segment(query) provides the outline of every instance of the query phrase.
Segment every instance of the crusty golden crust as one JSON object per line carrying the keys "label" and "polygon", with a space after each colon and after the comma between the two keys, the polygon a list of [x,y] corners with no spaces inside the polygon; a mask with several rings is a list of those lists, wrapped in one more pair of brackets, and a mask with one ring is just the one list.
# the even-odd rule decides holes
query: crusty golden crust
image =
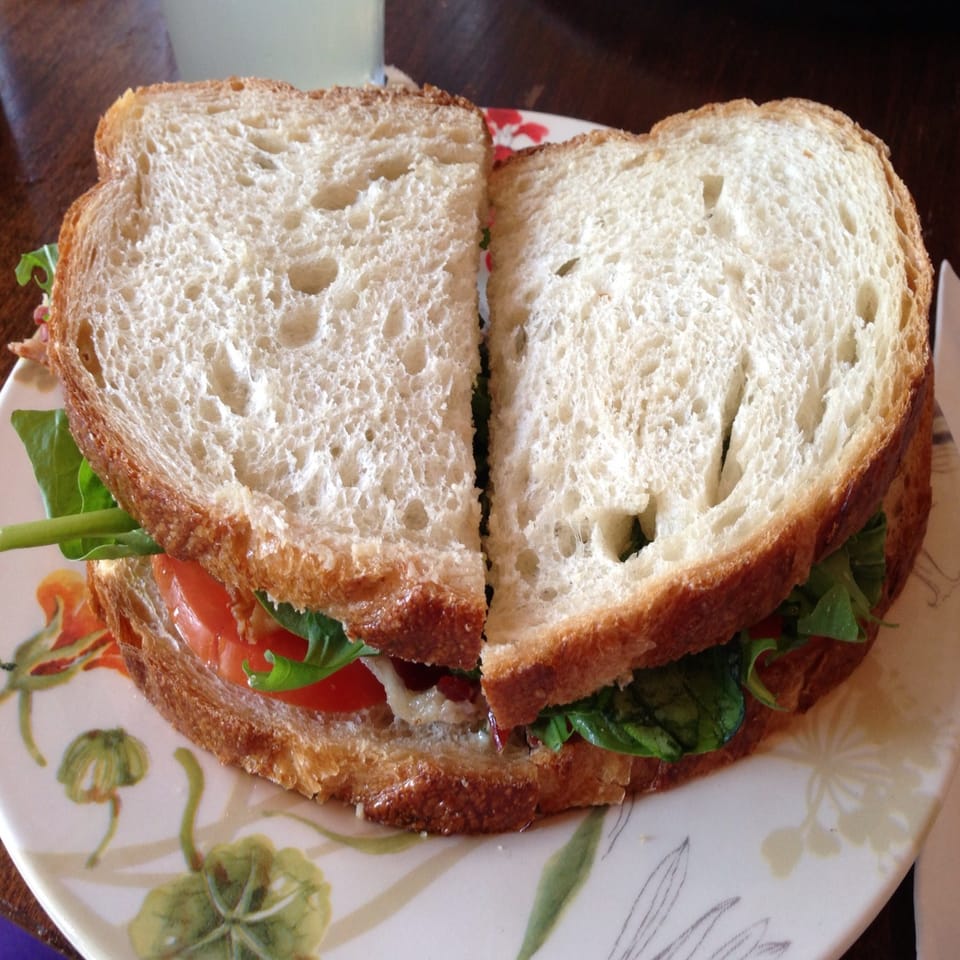
{"label": "crusty golden crust", "polygon": [[[95,606],[119,642],[131,677],[147,698],[178,730],[224,763],[235,765],[319,801],[336,800],[358,805],[367,819],[395,827],[443,834],[504,832],[522,829],[541,817],[578,807],[621,803],[630,794],[667,790],[707,774],[745,756],[844,681],[867,654],[878,627],[871,624],[869,643],[849,644],[819,639],[761,668],[762,677],[785,710],[774,712],[749,697],[746,720],[737,735],[721,750],[671,763],[610,753],[576,739],[555,753],[542,745],[531,750],[514,744],[500,754],[478,733],[461,728],[432,727],[421,733],[391,720],[385,707],[348,715],[321,715],[272,702],[219,678],[183,645],[170,626],[143,559],[89,564],[88,577]],[[877,613],[882,615],[902,588],[923,539],[930,502],[930,450],[932,393],[923,406],[917,431],[883,504],[888,516],[887,581]]]}
{"label": "crusty golden crust", "polygon": [[[758,105],[747,99],[712,105],[668,118],[641,137],[615,130],[592,131],[565,143],[540,145],[508,159],[492,175],[510,177],[509,167],[526,156],[573,149],[578,142],[617,139],[655,143],[657,137],[679,131],[705,117],[753,113],[759,118],[825,126],[852,149],[870,151],[885,178],[892,219],[898,224],[904,264],[899,380],[888,387],[891,397],[889,415],[873,429],[861,455],[832,480],[829,489],[803,491],[749,541],[726,555],[719,555],[633,599],[543,628],[538,635],[524,634],[522,643],[489,643],[484,650],[484,691],[495,715],[506,727],[530,722],[545,705],[572,701],[636,668],[656,665],[716,644],[742,624],[758,620],[776,606],[796,584],[805,581],[812,564],[840,545],[869,519],[891,483],[933,391],[928,322],[934,280],[913,198],[890,164],[886,145],[836,110],[804,100],[791,99]],[[497,628],[490,618],[488,636]]]}
{"label": "crusty golden crust", "polygon": [[252,589],[265,589],[276,598],[304,608],[321,609],[344,622],[350,633],[401,657],[471,669],[478,661],[485,610],[481,556],[433,558],[400,545],[383,544],[379,552],[358,557],[349,539],[331,536],[322,550],[279,536],[266,543],[263,530],[253,530],[249,514],[203,499],[131,448],[127,429],[105,407],[89,380],[98,376],[96,357],[84,347],[90,333],[72,305],[82,299],[90,234],[96,236],[95,218],[116,174],[114,163],[127,112],[137,109],[138,97],[159,94],[179,95],[187,88],[212,97],[225,87],[256,89],[322,103],[421,105],[428,109],[455,106],[473,113],[489,149],[489,134],[476,105],[431,87],[422,89],[340,88],[304,93],[285,84],[253,78],[191,84],[160,84],[121,96],[99,123],[95,146],[101,181],[72,205],[63,221],[59,241],[60,256],[50,323],[50,364],[64,387],[64,405],[78,446],[118,500],[171,555],[198,560],[221,581]]}

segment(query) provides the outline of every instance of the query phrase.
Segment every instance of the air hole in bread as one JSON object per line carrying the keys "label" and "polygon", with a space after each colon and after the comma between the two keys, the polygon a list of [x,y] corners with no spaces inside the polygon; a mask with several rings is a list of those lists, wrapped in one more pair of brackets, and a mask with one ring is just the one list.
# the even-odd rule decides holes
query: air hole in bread
{"label": "air hole in bread", "polygon": [[623,173],[631,171],[644,165],[647,161],[648,155],[642,152],[640,152],[621,163],[619,170]]}
{"label": "air hole in bread", "polygon": [[473,133],[465,127],[462,128],[458,126],[452,129],[452,131],[445,134],[445,138],[451,142],[459,145],[470,144],[473,142]]}
{"label": "air hole in bread", "polygon": [[816,375],[811,373],[800,403],[794,418],[796,426],[807,443],[812,443],[823,420],[826,410],[826,402],[823,389],[818,384]]}
{"label": "air hole in bread", "polygon": [[386,339],[394,339],[400,335],[404,327],[404,317],[403,310],[397,302],[391,303],[382,325],[382,336]]}
{"label": "air hole in bread", "polygon": [[102,388],[105,384],[100,360],[94,344],[91,325],[88,320],[83,320],[79,325],[76,336],[76,345],[79,358],[83,366],[93,377],[98,386]]}
{"label": "air hole in bread", "polygon": [[570,259],[569,259],[560,265],[554,272],[557,277],[565,277],[575,268],[579,261],[580,257],[575,257]]}
{"label": "air hole in bread", "polygon": [[714,504],[718,504],[727,499],[742,476],[742,469],[735,455],[730,455],[736,420],[745,406],[745,396],[747,391],[746,376],[747,359],[744,354],[739,365],[733,372],[728,383],[722,413],[717,479]]}
{"label": "air hole in bread", "polygon": [[858,362],[859,354],[857,340],[853,330],[849,330],[837,340],[836,352],[837,360],[841,363],[853,366]]}
{"label": "air hole in bread", "polygon": [[278,154],[282,153],[286,150],[287,146],[286,142],[282,136],[272,131],[266,131],[251,135],[250,142],[260,150],[268,154]]}
{"label": "air hole in bread", "polygon": [[625,562],[637,554],[646,546],[653,541],[655,530],[655,508],[652,504],[643,515],[618,511],[607,511],[599,518],[598,526],[605,550],[620,562]]}
{"label": "air hole in bread", "polygon": [[253,157],[253,163],[259,168],[266,171],[275,171],[277,168],[276,164],[271,157],[264,154],[255,154]]}
{"label": "air hole in bread", "polygon": [[278,338],[281,345],[288,348],[295,348],[304,346],[312,341],[317,335],[319,327],[319,317],[317,311],[307,305],[294,309],[281,318],[278,333]]}
{"label": "air hole in bread", "polygon": [[192,281],[187,284],[184,289],[184,295],[187,300],[192,301],[196,301],[200,296],[202,292],[202,283],[199,281]]}
{"label": "air hole in bread", "polygon": [[857,232],[857,224],[854,216],[846,203],[841,202],[838,211],[841,224],[848,233],[855,236]]}
{"label": "air hole in bread", "polygon": [[702,186],[702,196],[704,212],[707,217],[711,216],[715,209],[719,200],[724,184],[724,178],[720,175],[701,175],[700,178]]}
{"label": "air hole in bread", "polygon": [[856,308],[856,313],[865,324],[871,324],[875,321],[879,303],[879,295],[875,284],[871,281],[864,281],[860,286],[857,293]]}
{"label": "air hole in bread", "polygon": [[311,206],[316,209],[334,211],[344,209],[352,205],[358,196],[358,191],[355,186],[344,183],[325,183],[320,186],[310,199]]}
{"label": "air hole in bread", "polygon": [[298,228],[302,222],[302,212],[298,210],[290,210],[285,213],[281,222],[283,227],[288,230],[294,230]]}
{"label": "air hole in bread", "polygon": [[426,343],[422,338],[415,338],[407,343],[402,351],[401,360],[406,371],[409,375],[413,376],[423,371],[426,365],[427,356]]}
{"label": "air hole in bread", "polygon": [[428,526],[429,518],[425,507],[421,500],[416,499],[409,502],[404,509],[403,514],[403,522],[405,527],[409,530],[417,531],[425,529]]}
{"label": "air hole in bread", "polygon": [[122,238],[135,244],[139,243],[143,235],[143,226],[141,218],[138,213],[133,211],[120,222],[119,229]]}
{"label": "air hole in bread", "polygon": [[336,259],[325,257],[311,261],[306,261],[295,264],[290,267],[287,274],[290,285],[294,291],[313,296],[320,294],[333,283],[339,273],[339,266]]}
{"label": "air hole in bread", "polygon": [[412,164],[409,159],[401,156],[383,158],[375,167],[371,176],[371,180],[379,180],[394,181],[398,180],[410,172]]}
{"label": "air hole in bread", "polygon": [[561,557],[568,559],[574,556],[580,542],[576,529],[570,523],[560,523],[555,527],[554,534],[558,551]]}
{"label": "air hole in bread", "polygon": [[525,578],[531,578],[536,576],[539,568],[539,558],[536,552],[530,548],[526,548],[520,551],[515,562],[515,566],[518,573]]}
{"label": "air hole in bread", "polygon": [[225,355],[218,355],[208,371],[208,381],[212,394],[216,397],[236,415],[242,416],[246,413],[250,396],[250,387],[245,377],[237,373]]}
{"label": "air hole in bread", "polygon": [[238,185],[245,188],[253,186],[255,181],[248,174],[238,173],[235,178]]}
{"label": "air hole in bread", "polygon": [[357,486],[360,479],[360,473],[359,466],[354,456],[343,456],[338,465],[338,475],[343,486],[348,488]]}
{"label": "air hole in bread", "polygon": [[901,297],[900,325],[900,329],[903,330],[909,326],[914,307],[912,298],[908,292],[904,292]]}
{"label": "air hole in bread", "polygon": [[523,356],[526,349],[527,341],[527,334],[524,326],[519,326],[514,334],[513,341],[513,351],[515,359],[520,360]]}

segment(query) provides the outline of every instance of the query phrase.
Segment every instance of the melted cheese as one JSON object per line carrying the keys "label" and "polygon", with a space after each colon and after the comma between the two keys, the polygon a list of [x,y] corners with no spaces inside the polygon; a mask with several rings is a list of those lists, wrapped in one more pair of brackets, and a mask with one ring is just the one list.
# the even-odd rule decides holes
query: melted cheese
{"label": "melted cheese", "polygon": [[419,725],[440,722],[455,724],[471,723],[485,716],[486,710],[482,697],[478,697],[477,702],[449,700],[436,686],[420,692],[408,689],[388,657],[363,657],[362,661],[380,681],[386,692],[387,701],[395,717],[413,725]]}

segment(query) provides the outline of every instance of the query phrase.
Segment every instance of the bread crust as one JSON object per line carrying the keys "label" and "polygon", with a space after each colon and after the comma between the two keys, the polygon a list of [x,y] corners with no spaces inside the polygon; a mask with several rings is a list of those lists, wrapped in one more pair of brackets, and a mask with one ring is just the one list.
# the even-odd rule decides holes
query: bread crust
{"label": "bread crust", "polygon": [[[610,130],[592,131],[565,143],[539,145],[507,159],[494,170],[493,179],[510,178],[532,158],[552,158],[559,166],[568,162],[580,145],[620,141],[655,147],[661,138],[695,128],[706,119],[746,115],[762,122],[787,122],[824,128],[847,149],[867,151],[881,171],[886,184],[891,216],[896,220],[905,267],[901,324],[902,354],[889,417],[874,426],[843,473],[801,491],[745,543],[691,567],[613,606],[526,631],[510,626],[523,640],[504,640],[495,602],[488,620],[484,664],[484,691],[498,721],[509,727],[532,721],[544,706],[575,700],[639,667],[654,666],[716,644],[744,624],[760,620],[808,575],[811,565],[838,547],[872,515],[894,477],[932,395],[933,374],[928,339],[928,317],[934,279],[912,196],[893,170],[885,144],[836,110],[803,100],[791,99],[758,105],[748,99],[706,106],[662,121],[645,136]],[[492,387],[496,404],[497,388],[494,368]],[[496,258],[496,235],[494,226],[493,253]]]}
{"label": "bread crust", "polygon": [[[851,644],[819,639],[758,669],[783,710],[771,710],[749,697],[743,728],[720,750],[670,763],[651,758],[634,758],[598,749],[576,738],[555,753],[542,745],[531,748],[513,742],[499,754],[484,735],[470,728],[434,725],[420,731],[392,719],[387,708],[377,707],[354,714],[320,714],[268,700],[220,678],[185,646],[170,624],[145,559],[88,563],[88,581],[94,606],[119,643],[130,676],[151,703],[181,733],[222,761],[266,778],[318,801],[334,800],[355,805],[366,819],[398,828],[443,834],[490,833],[521,830],[540,818],[574,808],[621,803],[630,795],[672,789],[745,757],[851,675],[875,640],[878,623],[870,624],[866,643]],[[887,571],[883,597],[875,612],[881,617],[903,587],[923,539],[930,503],[930,443],[933,409],[931,395],[926,401],[911,445],[883,503],[888,518]]]}
{"label": "bread crust", "polygon": [[463,549],[439,555],[405,544],[384,542],[358,550],[354,541],[333,531],[312,531],[310,545],[262,529],[242,504],[212,502],[185,488],[179,477],[164,474],[150,458],[132,447],[126,425],[111,414],[95,386],[97,360],[86,353],[87,321],[73,305],[82,301],[86,279],[87,233],[95,235],[95,220],[113,180],[122,174],[116,159],[128,115],[147,96],[214,98],[235,89],[332,106],[387,104],[391,109],[415,111],[417,115],[451,107],[470,112],[489,159],[492,155],[489,134],[479,108],[468,101],[428,86],[423,89],[339,88],[305,93],[283,83],[251,78],[184,84],[161,84],[126,93],[101,119],[94,144],[101,181],[72,205],[64,219],[59,240],[60,259],[52,298],[49,353],[51,367],[63,383],[65,407],[77,445],[117,499],[172,556],[200,561],[220,581],[250,589],[264,589],[273,597],[302,608],[319,609],[344,622],[350,634],[403,658],[470,669],[477,664],[486,609],[480,551]]}

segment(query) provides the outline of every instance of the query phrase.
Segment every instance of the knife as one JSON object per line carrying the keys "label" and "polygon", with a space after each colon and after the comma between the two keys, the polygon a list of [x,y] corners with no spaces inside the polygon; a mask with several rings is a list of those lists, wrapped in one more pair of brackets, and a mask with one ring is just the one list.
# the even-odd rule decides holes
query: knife
{"label": "knife", "polygon": [[944,260],[940,268],[937,298],[934,337],[935,394],[938,404],[955,440],[960,439],[960,280],[948,261]]}

